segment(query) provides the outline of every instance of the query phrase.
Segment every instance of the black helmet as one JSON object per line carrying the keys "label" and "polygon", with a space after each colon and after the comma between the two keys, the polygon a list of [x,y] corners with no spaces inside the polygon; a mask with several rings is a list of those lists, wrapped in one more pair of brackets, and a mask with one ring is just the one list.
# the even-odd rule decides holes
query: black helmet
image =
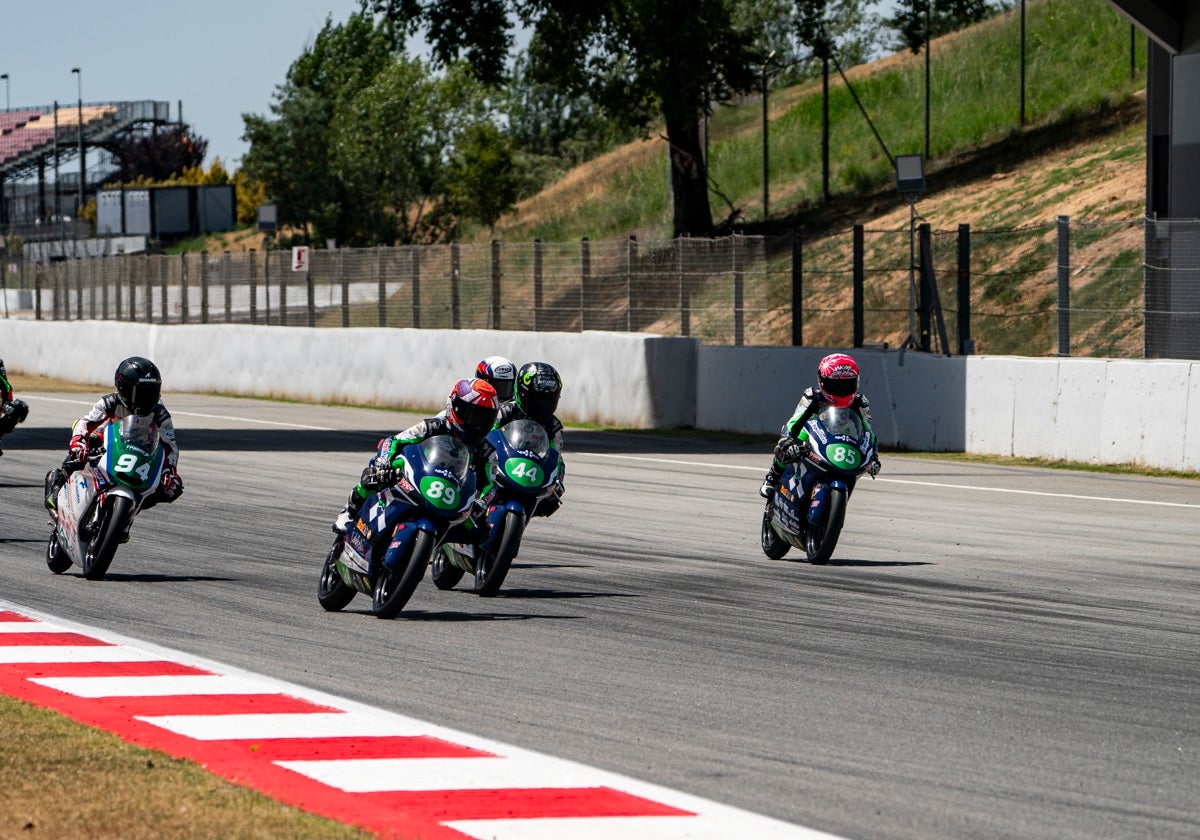
{"label": "black helmet", "polygon": [[140,415],[149,415],[160,400],[161,390],[161,375],[156,365],[146,358],[135,356],[126,359],[118,365],[115,376],[116,391],[121,403],[132,413]]}
{"label": "black helmet", "polygon": [[549,364],[541,361],[524,364],[518,371],[516,389],[516,405],[525,415],[538,422],[543,424],[553,416],[557,408],[562,388],[562,380],[555,368]]}

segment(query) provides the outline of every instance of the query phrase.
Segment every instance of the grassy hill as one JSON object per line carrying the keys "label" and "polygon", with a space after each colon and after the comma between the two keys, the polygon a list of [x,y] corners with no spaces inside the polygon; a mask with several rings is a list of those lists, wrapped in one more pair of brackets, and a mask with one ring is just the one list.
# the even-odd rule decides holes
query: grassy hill
{"label": "grassy hill", "polygon": [[[1008,225],[1069,212],[1106,217],[1142,215],[1142,195],[1078,196],[1069,184],[1040,185],[1035,196],[980,198],[980,182],[990,184],[993,175],[1010,175],[1054,150],[1109,135],[1120,148],[1093,154],[1138,171],[1144,156],[1138,139],[1138,93],[1144,89],[1145,38],[1138,35],[1131,69],[1131,26],[1103,0],[1044,0],[1027,5],[1025,124],[1020,125],[1020,30],[1017,10],[934,41],[931,49],[930,157],[925,166],[930,191],[920,211],[935,226],[931,202],[959,189],[974,197],[948,203],[957,215],[944,224]],[[762,219],[761,99],[718,108],[710,123],[711,200],[717,219],[735,214],[748,233],[796,226],[807,233],[876,220],[894,204],[894,170],[847,87],[835,72],[830,81],[830,205],[821,206],[821,87],[819,81],[770,92],[769,172],[772,219]],[[665,140],[654,130],[650,139],[628,144],[582,166],[526,201],[497,227],[496,237],[505,240],[643,237],[656,240],[670,236],[670,206],[665,167]],[[924,152],[924,56],[904,52],[846,71],[854,92],[892,155]]]}

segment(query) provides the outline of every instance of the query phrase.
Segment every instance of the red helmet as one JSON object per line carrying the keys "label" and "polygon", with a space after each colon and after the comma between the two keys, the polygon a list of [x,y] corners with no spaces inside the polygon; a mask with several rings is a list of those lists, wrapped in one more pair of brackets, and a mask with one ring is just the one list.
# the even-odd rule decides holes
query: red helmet
{"label": "red helmet", "polygon": [[479,379],[463,380],[457,382],[449,394],[447,420],[451,426],[459,432],[465,442],[472,444],[481,441],[492,428],[496,421],[499,404],[495,389],[486,381]]}
{"label": "red helmet", "polygon": [[859,370],[857,363],[851,356],[841,353],[835,353],[824,357],[818,365],[819,387],[825,400],[835,407],[849,407],[853,402],[858,390]]}

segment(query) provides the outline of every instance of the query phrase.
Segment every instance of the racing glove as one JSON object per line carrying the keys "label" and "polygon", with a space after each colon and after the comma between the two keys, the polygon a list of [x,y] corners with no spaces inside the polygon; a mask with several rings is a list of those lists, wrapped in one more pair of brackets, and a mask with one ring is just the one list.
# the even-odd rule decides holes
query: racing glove
{"label": "racing glove", "polygon": [[365,489],[376,490],[392,485],[396,482],[400,474],[398,470],[389,464],[372,461],[363,471],[360,482]]}
{"label": "racing glove", "polygon": [[28,412],[28,407],[26,403],[19,399],[14,399],[3,405],[2,414],[9,419],[13,425],[19,424],[27,418]]}
{"label": "racing glove", "polygon": [[168,466],[163,472],[160,482],[164,498],[168,502],[172,502],[182,494],[184,486],[177,470],[173,467]]}
{"label": "racing glove", "polygon": [[779,439],[775,448],[775,461],[780,464],[792,463],[801,459],[807,453],[808,445],[791,437],[786,435]]}
{"label": "racing glove", "polygon": [[868,473],[873,480],[877,476],[881,468],[881,463],[876,457],[872,462],[868,469]]}
{"label": "racing glove", "polygon": [[87,462],[88,454],[88,447],[87,442],[83,435],[77,435],[72,437],[69,443],[68,454],[64,461],[64,467],[71,467],[77,469],[82,466]]}

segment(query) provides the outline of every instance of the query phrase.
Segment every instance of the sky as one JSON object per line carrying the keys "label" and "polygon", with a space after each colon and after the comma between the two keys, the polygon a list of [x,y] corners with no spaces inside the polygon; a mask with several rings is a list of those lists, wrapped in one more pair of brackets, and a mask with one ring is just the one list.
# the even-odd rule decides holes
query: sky
{"label": "sky", "polygon": [[[178,119],[177,105],[182,101],[184,120],[208,143],[205,167],[218,155],[230,171],[237,168],[248,147],[242,140],[242,113],[268,114],[274,91],[284,80],[289,66],[315,38],[329,16],[341,23],[359,8],[359,0],[191,0],[107,0],[59,0],[51,5],[24,0],[0,0],[0,74],[8,74],[6,101],[12,108],[76,103],[82,90],[83,103],[149,100],[170,102],[171,120]],[[0,81],[0,97],[6,94]],[[70,70],[80,68],[78,77]]]}

